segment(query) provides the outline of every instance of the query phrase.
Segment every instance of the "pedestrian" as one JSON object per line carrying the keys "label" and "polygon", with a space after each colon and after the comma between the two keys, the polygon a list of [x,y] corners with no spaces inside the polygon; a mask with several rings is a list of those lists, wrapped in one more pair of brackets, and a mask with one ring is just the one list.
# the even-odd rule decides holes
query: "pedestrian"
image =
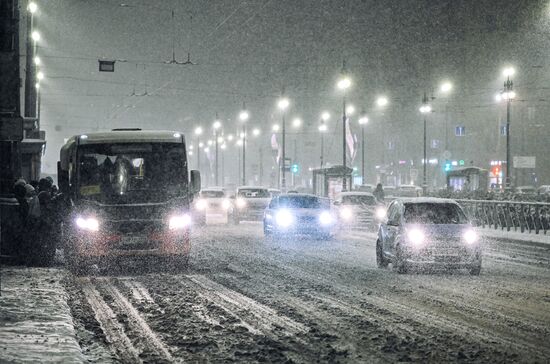
{"label": "pedestrian", "polygon": [[376,200],[381,203],[384,203],[385,195],[383,189],[383,187],[381,183],[378,183],[374,191],[373,190],[373,194]]}

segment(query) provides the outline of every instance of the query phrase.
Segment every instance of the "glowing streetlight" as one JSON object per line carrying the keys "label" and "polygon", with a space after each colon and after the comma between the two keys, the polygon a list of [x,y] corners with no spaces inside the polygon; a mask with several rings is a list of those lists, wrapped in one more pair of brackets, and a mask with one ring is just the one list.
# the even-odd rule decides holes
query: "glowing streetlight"
{"label": "glowing streetlight", "polygon": [[212,126],[214,130],[216,130],[220,129],[222,125],[220,121],[218,120],[214,121],[214,122]]}
{"label": "glowing streetlight", "polygon": [[209,153],[209,147],[205,147],[204,150],[205,153]]}
{"label": "glowing streetlight", "polygon": [[323,112],[322,112],[321,116],[321,120],[325,122],[329,120],[331,115],[330,114],[329,112],[325,111]]}
{"label": "glowing streetlight", "polygon": [[326,124],[321,124],[320,126],[319,124],[318,130],[321,132],[326,132],[328,129]]}
{"label": "glowing streetlight", "polygon": [[368,123],[369,119],[366,115],[362,115],[359,119],[358,122],[360,125],[364,125]]}
{"label": "glowing streetlight", "polygon": [[38,10],[38,6],[37,5],[35,2],[30,2],[28,5],[28,11],[32,14],[33,14]]}
{"label": "glowing streetlight", "polygon": [[337,82],[337,88],[344,91],[351,87],[352,83],[351,79],[349,77],[345,76],[342,76]]}
{"label": "glowing streetlight", "polygon": [[279,124],[273,124],[272,129],[273,132],[279,132],[280,128]]}
{"label": "glowing streetlight", "polygon": [[300,118],[296,117],[295,119],[294,117],[292,124],[294,128],[299,128],[302,124],[302,120]]}
{"label": "glowing streetlight", "polygon": [[225,150],[227,147],[225,143],[223,144],[219,147],[223,150]]}
{"label": "glowing streetlight", "polygon": [[261,132],[260,129],[256,128],[252,131],[253,136],[259,136]]}
{"label": "glowing streetlight", "polygon": [[40,41],[41,37],[40,33],[38,31],[34,31],[31,33],[31,37],[34,42],[36,42]]}
{"label": "glowing streetlight", "polygon": [[243,145],[243,140],[242,139],[238,139],[236,142],[236,145],[241,146]]}
{"label": "glowing streetlight", "polygon": [[453,86],[451,82],[447,81],[446,81],[441,84],[440,89],[442,93],[448,93],[452,90]]}
{"label": "glowing streetlight", "polygon": [[389,101],[388,101],[387,97],[383,96],[381,96],[377,98],[376,103],[378,107],[383,107],[387,105]]}
{"label": "glowing streetlight", "polygon": [[281,110],[284,111],[289,107],[290,103],[289,99],[285,97],[279,99],[277,103],[277,107]]}
{"label": "glowing streetlight", "polygon": [[239,115],[239,120],[242,122],[246,122],[249,118],[250,116],[248,111],[246,110],[242,110]]}
{"label": "glowing streetlight", "polygon": [[207,144],[208,146],[212,146],[213,142],[212,140],[207,140]]}
{"label": "glowing streetlight", "polygon": [[203,142],[199,142],[198,146],[199,144],[199,148],[203,148],[204,147],[204,143]]}
{"label": "glowing streetlight", "polygon": [[220,136],[220,137],[217,138],[218,143],[220,144],[224,142],[224,138]]}
{"label": "glowing streetlight", "polygon": [[34,63],[36,66],[40,66],[41,64],[41,59],[37,56],[35,56],[34,59]]}
{"label": "glowing streetlight", "polygon": [[202,135],[203,131],[202,127],[198,126],[200,127],[196,127],[194,131],[195,135],[199,136]]}
{"label": "glowing streetlight", "polygon": [[515,69],[512,67],[507,67],[503,69],[503,76],[507,78],[512,77],[515,73]]}
{"label": "glowing streetlight", "polygon": [[227,136],[227,140],[229,141],[233,141],[234,137],[233,134],[228,134]]}
{"label": "glowing streetlight", "polygon": [[420,112],[424,114],[431,112],[432,110],[431,106],[427,104],[423,104],[425,105],[422,105],[419,109]]}
{"label": "glowing streetlight", "polygon": [[40,87],[40,83],[38,82],[35,83],[35,88],[38,90]]}
{"label": "glowing streetlight", "polygon": [[352,105],[350,104],[346,106],[346,116],[350,116],[354,114],[355,112],[355,107]]}
{"label": "glowing streetlight", "polygon": [[37,76],[36,76],[39,81],[43,79],[44,77],[44,76],[43,72],[39,71],[37,74]]}

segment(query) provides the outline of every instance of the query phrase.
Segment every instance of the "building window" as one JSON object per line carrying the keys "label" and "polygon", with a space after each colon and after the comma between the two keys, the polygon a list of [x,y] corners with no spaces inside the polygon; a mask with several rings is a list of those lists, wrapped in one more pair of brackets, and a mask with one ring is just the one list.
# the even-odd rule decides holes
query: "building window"
{"label": "building window", "polygon": [[456,126],[455,129],[455,136],[465,136],[465,126]]}
{"label": "building window", "polygon": [[440,140],[436,139],[432,139],[431,142],[431,148],[434,149],[439,149],[440,145]]}
{"label": "building window", "polygon": [[501,125],[500,128],[500,135],[502,136],[506,136],[507,134],[507,130],[506,125]]}

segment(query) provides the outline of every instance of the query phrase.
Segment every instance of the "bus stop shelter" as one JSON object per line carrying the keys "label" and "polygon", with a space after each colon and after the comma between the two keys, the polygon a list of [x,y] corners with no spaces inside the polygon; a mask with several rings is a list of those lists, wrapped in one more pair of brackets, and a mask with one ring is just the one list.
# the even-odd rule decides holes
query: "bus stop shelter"
{"label": "bus stop shelter", "polygon": [[[340,196],[341,192],[350,191],[352,186],[352,177],[353,169],[339,165],[329,167],[316,169],[313,170],[313,190],[315,195],[336,199]],[[346,186],[343,190],[343,179],[346,178]]]}

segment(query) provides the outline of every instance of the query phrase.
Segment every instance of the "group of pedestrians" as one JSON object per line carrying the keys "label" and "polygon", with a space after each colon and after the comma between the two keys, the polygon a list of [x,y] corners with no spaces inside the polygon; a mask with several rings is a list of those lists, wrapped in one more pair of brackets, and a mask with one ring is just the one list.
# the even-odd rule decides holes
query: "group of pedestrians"
{"label": "group of pedestrians", "polygon": [[48,177],[28,183],[22,178],[18,179],[13,185],[13,193],[18,203],[18,210],[14,225],[14,251],[17,262],[21,264],[43,266],[50,265],[53,261],[59,236],[59,209],[57,205],[61,202],[60,196],[52,178]]}

